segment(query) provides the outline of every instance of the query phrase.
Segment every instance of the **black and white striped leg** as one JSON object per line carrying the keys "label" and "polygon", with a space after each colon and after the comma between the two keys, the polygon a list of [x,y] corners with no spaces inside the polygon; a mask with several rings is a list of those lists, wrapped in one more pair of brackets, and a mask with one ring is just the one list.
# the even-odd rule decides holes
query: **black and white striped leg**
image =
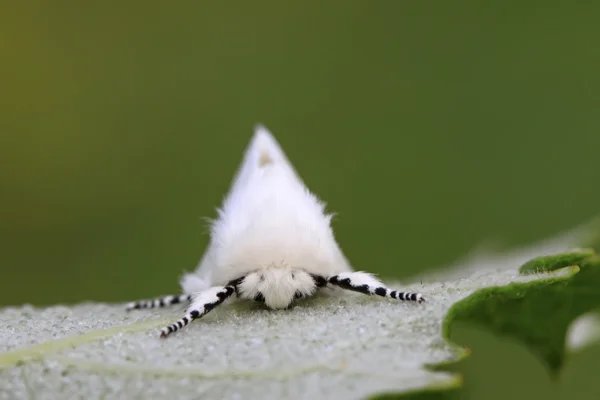
{"label": "black and white striped leg", "polygon": [[176,322],[166,327],[161,330],[161,337],[165,338],[170,334],[179,330],[189,324],[192,320],[200,318],[209,312],[214,308],[225,301],[230,296],[235,293],[235,286],[229,285],[222,287],[214,287],[195,295],[184,317]]}
{"label": "black and white striped leg", "polygon": [[362,293],[369,295],[376,295],[406,301],[415,301],[420,303],[426,301],[420,293],[401,292],[399,291],[389,289],[378,280],[370,274],[363,272],[348,272],[332,276],[327,279],[327,282],[345,289]]}
{"label": "black and white striped leg", "polygon": [[184,294],[180,295],[171,295],[149,300],[142,300],[129,303],[126,307],[126,310],[129,311],[135,309],[143,309],[161,307],[166,307],[172,305],[191,301],[193,295],[189,294]]}

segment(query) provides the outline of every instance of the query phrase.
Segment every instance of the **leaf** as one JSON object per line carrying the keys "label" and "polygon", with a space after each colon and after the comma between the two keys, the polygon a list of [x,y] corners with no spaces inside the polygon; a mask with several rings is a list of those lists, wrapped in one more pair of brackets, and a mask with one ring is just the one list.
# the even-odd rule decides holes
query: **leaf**
{"label": "leaf", "polygon": [[[453,369],[463,377],[463,384],[460,390],[445,390],[436,392],[440,399],[455,399],[468,400],[483,399],[487,400],[504,399],[525,400],[541,398],[547,400],[587,400],[598,399],[600,395],[600,383],[595,377],[597,373],[598,357],[600,349],[600,341],[590,341],[584,349],[568,352],[559,380],[552,380],[545,367],[524,344],[507,336],[499,335],[483,327],[471,324],[455,323],[454,331],[461,340],[468,344],[472,354],[458,363]],[[414,397],[398,394],[395,399],[419,399],[418,393]],[[593,328],[588,325],[589,332],[600,328],[596,323]],[[598,319],[587,314],[588,323]],[[577,320],[571,325],[577,327],[579,320]]]}
{"label": "leaf", "polygon": [[579,266],[583,262],[595,255],[594,249],[582,249],[580,250],[553,255],[540,256],[533,259],[522,265],[519,270],[521,274],[527,274],[547,272],[570,266]]}
{"label": "leaf", "polygon": [[466,354],[463,349],[446,341],[442,335],[442,322],[452,305],[481,288],[530,282],[534,285],[568,281],[577,268],[566,268],[546,274],[519,275],[518,267],[532,256],[567,250],[578,244],[582,231],[575,231],[563,237],[528,248],[482,258],[480,254],[462,261],[461,267],[436,276],[447,275],[444,282],[433,277],[406,285],[394,284],[389,286],[422,292],[428,300],[425,304],[409,304],[355,294],[339,298],[314,298],[300,303],[288,311],[268,311],[255,304],[237,303],[219,308],[167,340],[158,339],[158,328],[178,318],[182,310],[178,308],[125,313],[121,305],[85,304],[69,307],[34,308],[30,306],[2,309],[0,313],[1,332],[0,377],[0,395],[9,394],[11,398],[109,398],[120,397],[223,398],[361,398],[383,392],[405,392],[426,389],[433,396],[460,385],[462,379],[454,373],[430,370],[427,365],[451,361]]}
{"label": "leaf", "polygon": [[[591,248],[537,257],[523,264],[520,269],[522,274],[551,271],[575,264],[576,273],[566,279],[545,279],[523,283],[512,283],[506,286],[481,289],[452,306],[444,321],[444,337],[450,338],[455,342],[468,344],[475,358],[466,356],[454,361],[434,365],[431,369],[459,372],[469,382],[461,388],[442,389],[434,393],[436,398],[453,399],[505,398],[526,399],[533,397],[569,399],[574,397],[595,399],[600,397],[600,385],[594,383],[598,380],[581,378],[589,375],[589,367],[582,360],[598,360],[588,355],[600,351],[600,286],[600,259]],[[600,225],[596,219],[581,237],[580,242],[587,247],[598,248],[600,244],[598,232]],[[397,394],[392,398],[405,399],[428,398],[429,392],[418,391],[413,393]],[[504,348],[497,340],[514,342],[512,351]],[[508,367],[498,369],[504,358]],[[538,375],[544,369],[551,374]],[[525,349],[528,357],[523,358]],[[527,386],[531,389],[527,395]],[[554,380],[553,385],[548,379]]]}
{"label": "leaf", "polygon": [[[568,280],[558,278],[525,283],[513,283],[506,286],[481,290],[454,305],[448,315],[444,326],[447,337],[452,338],[452,324],[466,322],[484,327],[496,333],[513,338],[525,344],[543,363],[553,377],[557,377],[564,362],[566,337],[569,326],[577,317],[600,306],[600,259],[592,252],[566,253],[533,260],[524,265],[539,269],[537,265],[543,265],[543,269],[554,270],[578,258],[577,273]],[[525,268],[526,274],[531,273],[529,268]],[[582,254],[588,254],[584,259]]]}

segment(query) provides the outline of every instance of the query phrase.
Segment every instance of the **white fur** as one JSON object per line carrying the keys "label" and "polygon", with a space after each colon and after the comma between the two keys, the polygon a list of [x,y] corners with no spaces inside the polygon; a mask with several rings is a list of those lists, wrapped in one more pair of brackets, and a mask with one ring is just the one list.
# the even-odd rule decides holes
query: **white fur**
{"label": "white fur", "polygon": [[210,287],[210,281],[202,279],[197,275],[192,273],[184,275],[179,283],[182,287],[184,293],[197,293],[207,289]]}
{"label": "white fur", "polygon": [[383,283],[372,274],[366,272],[359,271],[355,272],[344,272],[337,275],[340,280],[348,278],[352,281],[353,285],[358,286],[367,285],[374,290],[375,288],[385,286]]}
{"label": "white fur", "polygon": [[185,275],[180,282],[185,293],[197,292],[213,286],[223,286],[232,280],[250,274],[240,287],[240,298],[254,298],[259,291],[264,296],[266,304],[272,308],[282,308],[288,306],[298,292],[304,295],[311,295],[315,289],[311,274],[327,277],[352,270],[335,239],[330,224],[332,215],[325,212],[325,206],[303,183],[272,134],[265,127],[258,125],[245,153],[243,161],[215,221],[211,225],[210,243],[196,271]]}
{"label": "white fur", "polygon": [[293,270],[289,268],[267,268],[257,272],[250,273],[239,286],[240,297],[244,299],[254,299],[259,293],[263,295],[265,299],[265,303],[268,307],[276,309],[287,307],[294,298],[297,292],[304,297],[312,295],[316,290],[315,284],[311,276],[307,273],[299,269]]}
{"label": "white fur", "polygon": [[222,287],[212,287],[202,291],[194,296],[188,307],[188,311],[195,310],[204,315],[207,311],[205,308],[207,304],[210,304],[218,301],[219,299],[218,294],[225,289]]}

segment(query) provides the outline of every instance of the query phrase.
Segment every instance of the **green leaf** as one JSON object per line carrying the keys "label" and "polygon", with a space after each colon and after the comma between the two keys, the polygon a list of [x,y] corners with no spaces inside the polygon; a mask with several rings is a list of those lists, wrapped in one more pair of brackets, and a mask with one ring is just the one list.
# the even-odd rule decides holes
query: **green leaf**
{"label": "green leaf", "polygon": [[544,257],[540,263],[538,258],[524,265],[544,265],[546,270],[554,270],[566,264],[570,266],[573,259],[579,258],[578,264],[582,267],[573,267],[579,272],[568,279],[544,279],[527,283],[514,283],[501,287],[483,289],[454,305],[448,313],[444,326],[444,334],[453,340],[452,325],[461,322],[466,322],[484,327],[495,333],[511,337],[525,344],[543,363],[553,377],[557,377],[564,362],[566,333],[571,322],[579,316],[600,306],[600,258],[587,251],[587,259],[576,253],[567,253]]}
{"label": "green leaf", "polygon": [[[442,322],[451,308],[450,318],[462,319],[466,310],[478,309],[476,298],[493,299],[504,292],[496,287],[509,285],[510,299],[517,299],[527,291],[553,287],[567,287],[577,267],[565,268],[546,274],[520,275],[517,268],[532,256],[568,250],[579,243],[580,234],[573,234],[529,248],[500,254],[476,255],[461,262],[460,267],[408,284],[394,283],[391,287],[423,292],[428,301],[423,304],[411,304],[354,294],[337,298],[317,297],[300,303],[290,310],[268,311],[255,304],[242,302],[220,307],[179,333],[165,340],[158,339],[158,329],[181,316],[181,308],[126,313],[121,305],[85,304],[69,307],[34,308],[29,306],[0,309],[0,323],[4,328],[0,333],[0,395],[8,392],[13,399],[42,396],[50,398],[150,398],[167,396],[174,398],[312,398],[361,398],[379,393],[403,393],[410,398],[448,398],[458,391],[462,380],[457,374],[429,369],[429,365],[466,357],[465,349],[446,341],[442,334]],[[468,319],[487,323],[482,312],[470,312]],[[453,304],[486,287],[458,305]],[[498,320],[509,321],[501,311]],[[498,313],[500,304],[488,309]]]}
{"label": "green leaf", "polygon": [[546,272],[570,266],[579,266],[584,261],[596,255],[593,249],[582,249],[576,251],[553,255],[543,256],[537,257],[520,266],[520,274],[530,274]]}

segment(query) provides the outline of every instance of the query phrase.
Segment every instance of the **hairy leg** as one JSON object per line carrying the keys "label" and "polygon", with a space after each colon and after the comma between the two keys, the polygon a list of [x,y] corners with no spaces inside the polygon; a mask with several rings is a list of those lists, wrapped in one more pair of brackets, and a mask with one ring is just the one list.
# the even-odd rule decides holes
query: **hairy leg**
{"label": "hairy leg", "polygon": [[345,289],[362,293],[369,295],[375,295],[392,298],[405,301],[415,301],[420,303],[425,301],[422,295],[418,293],[402,292],[390,289],[370,274],[363,272],[344,272],[330,277],[326,280],[330,284],[338,286]]}
{"label": "hairy leg", "polygon": [[160,307],[164,307],[185,302],[189,302],[192,298],[192,294],[184,294],[180,295],[171,295],[149,300],[141,300],[129,303],[126,307],[126,310],[129,311],[135,309],[143,309]]}
{"label": "hairy leg", "polygon": [[225,301],[230,296],[235,293],[235,286],[231,285],[225,286],[213,287],[206,290],[195,295],[194,296],[186,312],[184,317],[172,324],[166,327],[161,330],[161,337],[165,338],[170,334],[179,330],[189,324],[192,320],[200,318],[209,312],[214,308]]}

